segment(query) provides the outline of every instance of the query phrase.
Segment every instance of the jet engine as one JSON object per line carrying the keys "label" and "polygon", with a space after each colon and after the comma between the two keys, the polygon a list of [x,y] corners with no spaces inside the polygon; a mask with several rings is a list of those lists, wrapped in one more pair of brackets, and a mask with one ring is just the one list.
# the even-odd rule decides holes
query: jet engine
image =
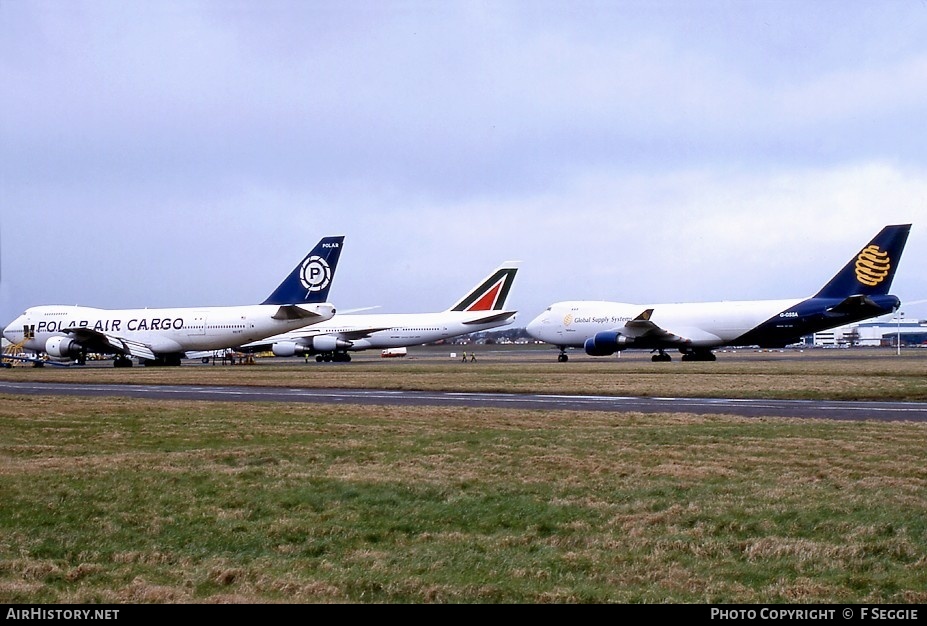
{"label": "jet engine", "polygon": [[272,351],[275,356],[286,357],[294,356],[298,348],[301,351],[305,351],[305,349],[293,342],[277,342],[272,345]]}
{"label": "jet engine", "polygon": [[335,336],[329,335],[321,335],[313,337],[311,345],[313,350],[317,352],[331,352],[337,350],[346,350],[353,346],[352,342],[340,339]]}
{"label": "jet engine", "polygon": [[353,346],[352,342],[340,339],[331,335],[321,335],[304,340],[308,345],[289,341],[279,342],[272,344],[272,351],[275,356],[286,357],[297,355],[301,356],[307,354],[330,352],[337,350],[346,350]]}
{"label": "jet engine", "polygon": [[84,350],[82,345],[70,338],[62,336],[56,336],[48,339],[46,343],[45,350],[50,356],[61,358],[79,358]]}
{"label": "jet engine", "polygon": [[608,356],[629,346],[634,341],[626,336],[614,331],[603,331],[596,334],[584,342],[584,348],[586,353],[591,356]]}

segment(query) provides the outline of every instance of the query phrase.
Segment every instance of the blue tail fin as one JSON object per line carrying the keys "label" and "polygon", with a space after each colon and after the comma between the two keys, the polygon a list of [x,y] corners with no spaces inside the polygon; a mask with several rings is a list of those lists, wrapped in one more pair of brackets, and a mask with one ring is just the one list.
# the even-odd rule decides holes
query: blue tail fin
{"label": "blue tail fin", "polygon": [[326,302],[343,244],[344,236],[324,237],[293,270],[289,275],[262,304],[282,305]]}
{"label": "blue tail fin", "polygon": [[846,266],[827,283],[815,297],[824,298],[844,298],[854,295],[884,295],[888,293],[912,224],[886,226],[855,256],[848,262]]}

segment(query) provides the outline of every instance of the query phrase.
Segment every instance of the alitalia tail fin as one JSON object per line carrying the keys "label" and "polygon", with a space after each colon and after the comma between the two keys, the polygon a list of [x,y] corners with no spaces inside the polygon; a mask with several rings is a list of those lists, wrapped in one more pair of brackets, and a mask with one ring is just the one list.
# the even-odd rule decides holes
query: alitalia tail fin
{"label": "alitalia tail fin", "polygon": [[481,281],[468,293],[448,310],[461,312],[482,311],[504,311],[505,304],[510,293],[520,262],[516,261],[509,261],[501,265],[489,275]]}

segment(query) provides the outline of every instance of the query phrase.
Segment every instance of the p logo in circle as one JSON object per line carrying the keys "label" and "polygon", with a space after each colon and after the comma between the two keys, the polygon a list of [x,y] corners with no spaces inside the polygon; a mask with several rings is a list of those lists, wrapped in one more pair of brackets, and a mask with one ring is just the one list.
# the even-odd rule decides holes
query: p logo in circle
{"label": "p logo in circle", "polygon": [[329,284],[331,280],[331,269],[326,260],[318,256],[313,256],[306,259],[302,265],[300,277],[303,286],[310,292],[316,292],[325,289]]}

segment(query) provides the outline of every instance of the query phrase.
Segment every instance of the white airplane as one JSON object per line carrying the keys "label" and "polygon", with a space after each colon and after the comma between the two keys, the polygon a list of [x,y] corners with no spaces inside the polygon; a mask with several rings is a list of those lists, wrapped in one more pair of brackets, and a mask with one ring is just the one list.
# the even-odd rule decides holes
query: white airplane
{"label": "white airplane", "polygon": [[115,367],[132,366],[131,356],[146,365],[178,365],[186,352],[226,348],[281,332],[328,320],[335,314],[335,307],[326,301],[343,245],[344,236],[324,237],[261,305],[239,306],[111,310],[78,306],[48,305],[29,308],[3,330],[3,336],[20,350],[35,352],[33,357],[5,354],[2,359],[28,361],[41,365],[47,361],[43,354],[60,359],[71,359],[77,364],[84,364],[88,353],[113,354]]}
{"label": "white airplane", "polygon": [[241,350],[248,352],[271,351],[277,356],[315,356],[317,361],[351,361],[349,351],[396,348],[419,345],[510,324],[515,318],[517,312],[504,309],[518,269],[518,262],[508,262],[501,265],[446,311],[430,313],[392,314],[338,314],[329,321],[241,346]]}
{"label": "white airplane", "polygon": [[555,303],[527,325],[526,331],[536,339],[560,348],[559,361],[567,361],[566,348],[581,347],[591,356],[607,356],[628,348],[640,348],[654,351],[653,361],[670,361],[665,349],[678,349],[684,361],[715,361],[712,349],[723,346],[758,346],[764,348],[777,348],[799,341],[802,336],[896,311],[900,306],[900,298],[888,294],[911,224],[887,226],[814,296],[794,299],[755,301],[655,304],[643,305],[601,301],[568,301]]}

